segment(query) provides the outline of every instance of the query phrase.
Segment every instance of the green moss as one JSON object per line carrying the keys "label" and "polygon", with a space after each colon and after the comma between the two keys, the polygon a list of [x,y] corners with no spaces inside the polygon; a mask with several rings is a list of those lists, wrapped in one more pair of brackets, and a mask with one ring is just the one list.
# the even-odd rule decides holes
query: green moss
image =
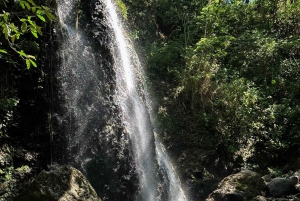
{"label": "green moss", "polygon": [[123,18],[127,20],[127,10],[128,10],[126,6],[123,2],[122,0],[116,0],[116,2],[118,9],[121,13],[123,17]]}

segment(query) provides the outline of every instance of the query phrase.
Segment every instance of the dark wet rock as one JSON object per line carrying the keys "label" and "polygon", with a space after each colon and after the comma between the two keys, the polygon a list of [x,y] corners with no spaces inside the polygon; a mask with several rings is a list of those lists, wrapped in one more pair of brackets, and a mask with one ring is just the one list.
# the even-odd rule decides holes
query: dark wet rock
{"label": "dark wet rock", "polygon": [[295,185],[290,179],[282,178],[274,178],[268,185],[269,191],[271,196],[277,198],[278,198],[284,195],[287,195],[291,194],[295,192]]}
{"label": "dark wet rock", "polygon": [[208,201],[241,201],[246,200],[244,201],[250,200],[255,197],[259,195],[265,195],[267,188],[261,176],[257,173],[249,170],[245,170],[240,172],[236,174],[231,175],[222,180],[219,184],[217,190],[210,194],[207,200]]}
{"label": "dark wet rock", "polygon": [[299,183],[299,177],[297,176],[292,176],[289,178],[293,185],[294,184],[295,185]]}
{"label": "dark wet rock", "polygon": [[40,200],[47,201],[87,201],[85,200],[94,201],[101,201],[97,194],[86,178],[81,172],[74,168],[69,166],[62,166],[48,172],[43,171],[39,174],[32,184],[20,195],[13,199],[15,201],[42,201]]}

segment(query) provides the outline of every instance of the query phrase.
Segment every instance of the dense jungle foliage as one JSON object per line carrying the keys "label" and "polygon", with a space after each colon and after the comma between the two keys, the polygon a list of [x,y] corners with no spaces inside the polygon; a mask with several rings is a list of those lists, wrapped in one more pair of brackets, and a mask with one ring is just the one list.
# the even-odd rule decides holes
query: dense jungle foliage
{"label": "dense jungle foliage", "polygon": [[209,169],[203,170],[201,166],[209,166],[209,162],[202,161],[201,154],[215,155],[227,162],[228,166],[231,161],[236,167],[253,169],[266,173],[281,173],[300,168],[299,154],[300,132],[300,106],[299,102],[300,94],[299,84],[300,60],[300,41],[299,37],[300,15],[300,1],[276,0],[272,1],[258,0],[251,1],[237,0],[228,1],[216,0],[201,1],[197,0],[180,1],[166,0],[150,1],[138,0],[127,0],[128,10],[128,20],[136,29],[133,36],[140,45],[146,59],[148,77],[157,100],[157,110],[162,136],[168,147],[175,154],[174,158],[193,183],[198,182],[206,176],[213,173]]}
{"label": "dense jungle foliage", "polygon": [[[53,1],[37,0],[0,0],[0,184],[0,200],[7,200],[5,196],[13,196],[19,189],[14,187],[18,185],[25,187],[35,174],[45,167],[47,163],[45,160],[50,161],[50,151],[49,134],[50,130],[49,119],[49,114],[51,114],[51,83],[53,79],[51,72],[51,59],[50,54],[52,46],[51,37],[51,22],[56,19],[53,13]],[[11,192],[6,190],[11,188]],[[47,153],[43,157],[43,153]]]}
{"label": "dense jungle foliage", "polygon": [[[21,113],[17,112],[19,105],[25,102],[27,98],[20,96],[24,95],[21,90],[23,84],[27,84],[29,89],[31,86],[35,86],[29,90],[38,92],[43,88],[41,84],[33,83],[36,82],[42,83],[45,76],[37,74],[42,74],[44,65],[40,61],[39,69],[34,69],[27,71],[32,67],[37,67],[38,60],[46,56],[47,44],[42,37],[44,32],[46,31],[46,35],[50,35],[46,30],[46,22],[51,21],[57,18],[51,13],[50,8],[44,5],[46,2],[41,2],[30,0],[21,0],[17,1],[5,0],[1,0],[0,3],[1,12],[0,17],[0,54],[1,72],[0,109],[0,139],[10,138],[8,130],[18,127],[18,123],[22,117],[20,117]],[[33,99],[26,103],[33,106],[36,100]],[[35,93],[26,94],[26,95],[29,96]],[[27,75],[31,77],[28,81]]]}

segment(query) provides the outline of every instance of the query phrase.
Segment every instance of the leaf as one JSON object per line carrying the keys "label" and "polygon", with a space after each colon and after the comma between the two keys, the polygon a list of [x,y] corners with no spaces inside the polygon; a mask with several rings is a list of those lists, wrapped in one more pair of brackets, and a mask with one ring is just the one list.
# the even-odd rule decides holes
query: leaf
{"label": "leaf", "polygon": [[13,35],[11,38],[12,43],[14,43],[16,38],[16,35]]}
{"label": "leaf", "polygon": [[2,49],[0,49],[0,53],[4,53],[7,54],[7,51]]}
{"label": "leaf", "polygon": [[27,56],[23,50],[17,52],[19,53],[19,54],[24,57],[28,57]]}
{"label": "leaf", "polygon": [[28,2],[24,2],[28,10],[32,9],[31,8],[30,4]]}
{"label": "leaf", "polygon": [[35,2],[32,0],[26,0],[34,6],[36,6]]}
{"label": "leaf", "polygon": [[6,39],[8,39],[9,32],[8,34],[9,31],[7,25],[4,25],[3,28],[2,33],[4,34]]}
{"label": "leaf", "polygon": [[26,63],[27,69],[30,69],[30,60],[28,59],[26,59]]}
{"label": "leaf", "polygon": [[37,26],[36,25],[36,30],[39,35],[43,36],[43,34],[41,30],[41,27]]}
{"label": "leaf", "polygon": [[31,9],[34,14],[36,11],[36,7],[32,7]]}
{"label": "leaf", "polygon": [[25,7],[24,3],[20,1],[20,4],[23,9],[25,9]]}
{"label": "leaf", "polygon": [[18,33],[18,28],[13,24],[15,23],[10,23],[9,25],[12,31],[16,33]]}
{"label": "leaf", "polygon": [[35,38],[39,38],[38,37],[36,30],[32,30],[31,28],[31,32],[32,34]]}
{"label": "leaf", "polygon": [[33,21],[28,17],[28,20],[27,20],[34,28],[36,25],[34,21]]}
{"label": "leaf", "polygon": [[49,11],[51,9],[49,7],[45,6],[41,6],[44,10]]}
{"label": "leaf", "polygon": [[23,22],[21,26],[21,30],[23,33],[27,31],[27,23]]}
{"label": "leaf", "polygon": [[27,57],[32,59],[36,60],[35,56],[31,55],[27,55]]}
{"label": "leaf", "polygon": [[45,18],[41,15],[37,14],[39,15],[37,15],[39,19],[40,19],[44,22],[46,22]]}
{"label": "leaf", "polygon": [[35,67],[37,67],[37,64],[31,59],[29,59],[30,63]]}
{"label": "leaf", "polygon": [[9,13],[5,12],[3,16],[5,22],[8,22],[8,17]]}
{"label": "leaf", "polygon": [[56,20],[56,17],[50,12],[46,10],[44,11],[46,15],[49,20]]}
{"label": "leaf", "polygon": [[42,14],[42,10],[40,9],[39,8],[36,12],[36,14]]}

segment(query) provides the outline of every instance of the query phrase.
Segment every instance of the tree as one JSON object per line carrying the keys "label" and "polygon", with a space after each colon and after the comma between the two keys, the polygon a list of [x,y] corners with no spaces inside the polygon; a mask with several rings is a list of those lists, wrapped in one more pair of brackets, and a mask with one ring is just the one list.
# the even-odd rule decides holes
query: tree
{"label": "tree", "polygon": [[0,93],[0,137],[8,137],[8,128],[17,127],[19,117],[17,110],[20,100],[19,83],[21,79],[24,79],[24,71],[19,67],[25,64],[27,69],[32,67],[37,67],[37,58],[40,52],[41,37],[43,34],[43,28],[49,20],[50,21],[57,19],[51,12],[50,8],[41,4],[37,4],[32,0],[0,0],[0,86],[1,84]]}
{"label": "tree", "polygon": [[[46,19],[51,20],[56,20],[55,16],[51,12],[49,7],[41,5],[37,5],[33,0],[21,0],[17,1],[1,0],[0,5],[2,5],[2,14],[0,14],[0,53],[5,60],[10,63],[14,63],[13,55],[16,54],[25,62],[28,70],[32,66],[37,67],[36,61],[36,57],[35,52],[31,52],[28,49],[28,53],[23,50],[29,48],[25,46],[29,43],[35,47],[35,49],[38,49],[36,41],[38,37],[43,35],[42,28],[39,24],[42,22],[46,22]],[[27,36],[29,32],[34,38]],[[24,38],[26,41],[24,44]],[[7,56],[3,56],[4,53]],[[40,22],[37,22],[38,19]]]}

